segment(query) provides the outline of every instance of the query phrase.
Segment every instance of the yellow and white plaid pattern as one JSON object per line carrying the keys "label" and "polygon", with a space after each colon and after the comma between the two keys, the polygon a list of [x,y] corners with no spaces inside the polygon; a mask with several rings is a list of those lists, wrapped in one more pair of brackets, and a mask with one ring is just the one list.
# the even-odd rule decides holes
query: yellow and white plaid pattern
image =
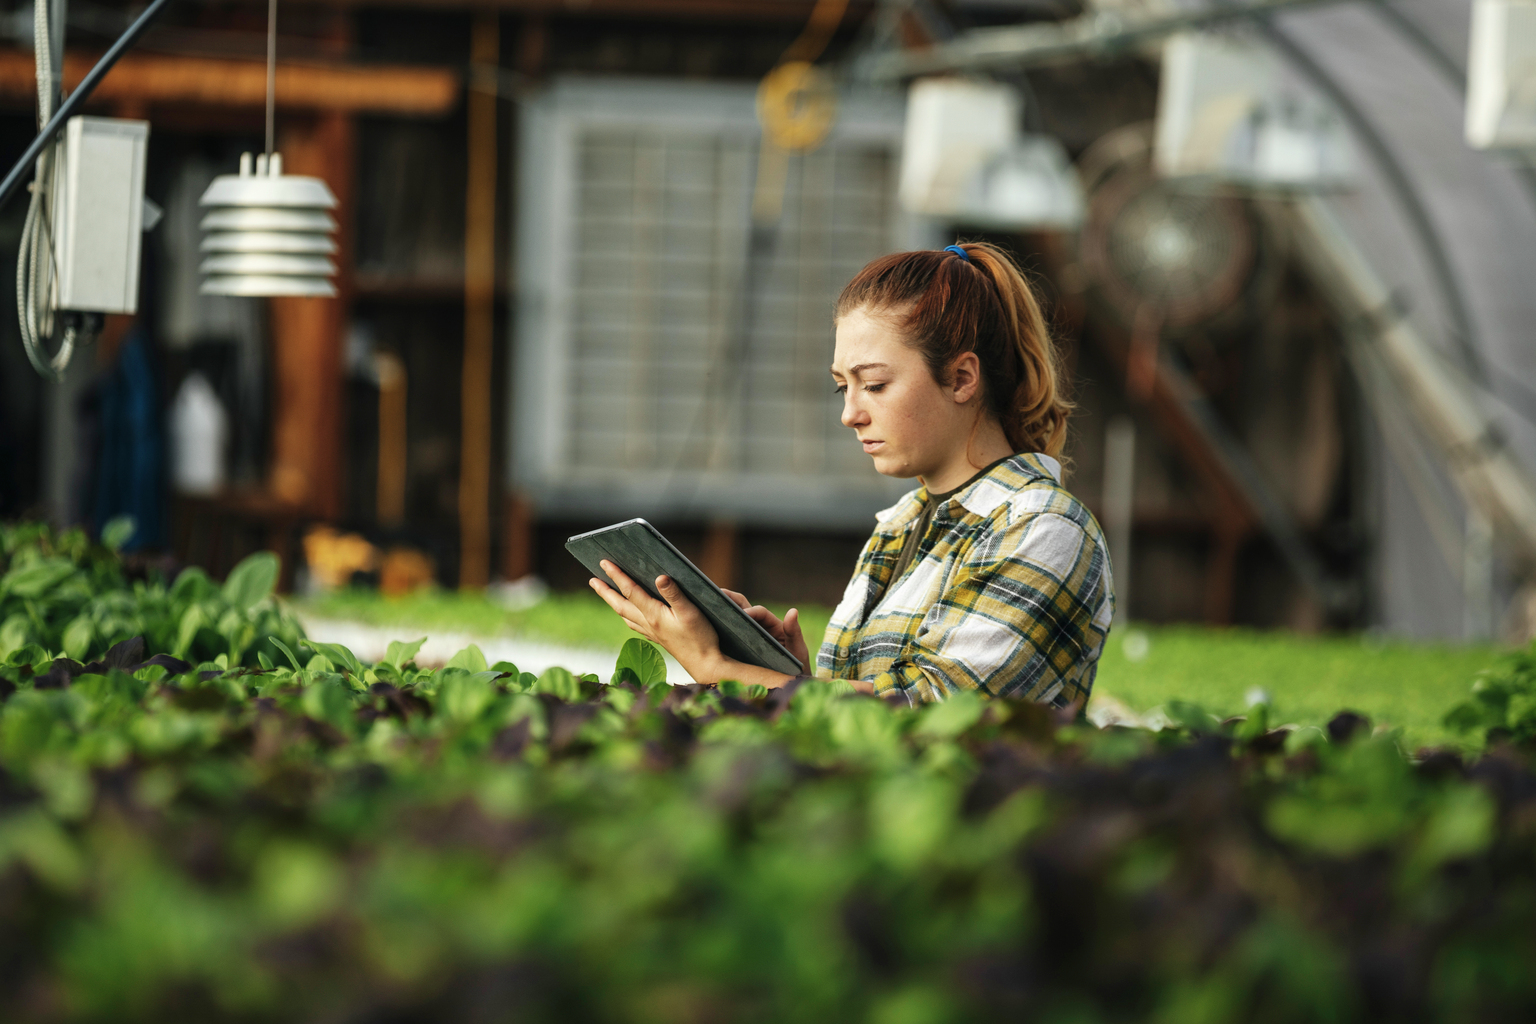
{"label": "yellow and white plaid pattern", "polygon": [[910,702],[938,700],[961,690],[1026,699],[1063,707],[1089,696],[1114,610],[1112,575],[1102,531],[1091,513],[1059,484],[1059,464],[1047,455],[1019,454],[1000,463],[936,508],[919,550],[899,580],[889,580],[910,530],[915,528],[928,493],[921,487],[881,514],[817,654],[817,677],[873,681],[877,695],[904,694]]}

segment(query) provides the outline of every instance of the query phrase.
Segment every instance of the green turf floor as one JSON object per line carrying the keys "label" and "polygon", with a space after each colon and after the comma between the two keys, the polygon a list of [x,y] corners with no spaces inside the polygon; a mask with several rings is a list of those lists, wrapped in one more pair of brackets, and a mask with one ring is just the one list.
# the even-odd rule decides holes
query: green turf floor
{"label": "green turf floor", "polygon": [[[1409,746],[1451,742],[1457,739],[1439,724],[1446,711],[1465,696],[1474,675],[1498,658],[1498,649],[1488,645],[1427,645],[1352,635],[1319,637],[1238,629],[1134,626],[1113,631],[1101,663],[1095,695],[1113,698],[1139,713],[1177,699],[1201,704],[1221,716],[1243,712],[1249,690],[1266,690],[1277,721],[1319,725],[1341,709],[1359,710],[1379,724],[1402,727]],[[632,634],[592,593],[554,594],[530,608],[512,612],[481,595],[428,590],[392,600],[367,591],[342,591],[297,602],[300,611],[319,617],[350,620],[412,632],[437,630],[482,635],[514,635],[573,646],[616,648]],[[814,649],[825,629],[829,608],[802,608],[806,635]]]}
{"label": "green turf floor", "polygon": [[1359,635],[1311,636],[1240,629],[1217,630],[1191,626],[1150,628],[1134,626],[1112,633],[1102,660],[1095,692],[1112,696],[1140,712],[1177,698],[1197,703],[1222,716],[1241,713],[1253,687],[1268,692],[1275,722],[1322,723],[1341,709],[1359,711],[1377,723],[1402,728],[1408,747],[1458,741],[1440,723],[1449,707],[1465,698],[1474,676],[1499,658],[1499,649],[1489,645],[1420,644]]}
{"label": "green turf floor", "polygon": [[[493,636],[517,636],[576,647],[618,647],[634,633],[594,594],[584,592],[551,594],[534,606],[519,610],[507,609],[482,594],[427,589],[399,598],[386,598],[368,590],[343,590],[295,601],[294,606],[300,613],[320,618],[360,622],[375,626]],[[813,649],[820,642],[831,609],[808,606],[802,610],[805,633]],[[788,606],[768,605],[781,616]]]}

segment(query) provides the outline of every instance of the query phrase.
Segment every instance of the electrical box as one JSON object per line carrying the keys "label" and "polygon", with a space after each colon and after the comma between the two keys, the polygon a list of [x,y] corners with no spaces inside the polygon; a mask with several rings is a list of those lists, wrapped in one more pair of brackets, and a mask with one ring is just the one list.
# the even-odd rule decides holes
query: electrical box
{"label": "electrical box", "polygon": [[57,309],[104,313],[135,313],[137,305],[144,210],[144,182],[149,125],[146,121],[77,116],[68,121],[56,163],[52,216],[54,252],[57,270]]}
{"label": "electrical box", "polygon": [[1476,149],[1536,147],[1536,3],[1529,0],[1474,0],[1471,22],[1465,128],[1467,142]]}
{"label": "electrical box", "polygon": [[1277,58],[1263,45],[1217,33],[1191,32],[1174,35],[1164,44],[1154,152],[1154,166],[1163,177],[1207,179],[1259,190],[1299,191],[1340,189],[1350,185],[1354,155],[1343,121],[1328,103],[1286,81]]}
{"label": "electrical box", "polygon": [[1081,186],[1060,142],[1048,136],[1023,134],[1019,128],[1023,101],[1015,89],[1007,84],[943,77],[918,79],[909,89],[898,191],[901,204],[910,212],[974,226],[1002,229],[1075,229],[1083,219]]}

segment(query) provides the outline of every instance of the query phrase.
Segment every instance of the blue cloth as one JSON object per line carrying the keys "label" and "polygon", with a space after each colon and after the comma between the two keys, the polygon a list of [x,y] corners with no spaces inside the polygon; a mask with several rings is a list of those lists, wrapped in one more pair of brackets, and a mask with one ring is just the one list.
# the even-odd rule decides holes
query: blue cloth
{"label": "blue cloth", "polygon": [[118,515],[132,516],[136,524],[135,532],[123,546],[125,552],[165,546],[165,452],[164,413],[153,353],[147,332],[134,327],[121,344],[115,363],[101,383],[99,414],[99,437],[91,517],[96,532]]}

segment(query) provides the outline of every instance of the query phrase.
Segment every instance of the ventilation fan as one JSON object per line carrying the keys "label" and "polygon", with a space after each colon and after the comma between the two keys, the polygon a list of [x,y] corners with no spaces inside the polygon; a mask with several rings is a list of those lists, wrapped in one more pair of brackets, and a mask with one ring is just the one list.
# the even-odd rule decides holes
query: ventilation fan
{"label": "ventilation fan", "polygon": [[1146,123],[1116,130],[1092,145],[1079,164],[1088,198],[1088,211],[1080,242],[1083,263],[1103,296],[1128,324],[1153,324],[1158,331],[1177,330],[1211,323],[1241,303],[1266,276],[1260,270],[1275,261],[1263,259],[1261,226],[1251,207],[1241,199],[1206,188],[1170,182],[1157,176],[1152,167],[1153,126]]}

